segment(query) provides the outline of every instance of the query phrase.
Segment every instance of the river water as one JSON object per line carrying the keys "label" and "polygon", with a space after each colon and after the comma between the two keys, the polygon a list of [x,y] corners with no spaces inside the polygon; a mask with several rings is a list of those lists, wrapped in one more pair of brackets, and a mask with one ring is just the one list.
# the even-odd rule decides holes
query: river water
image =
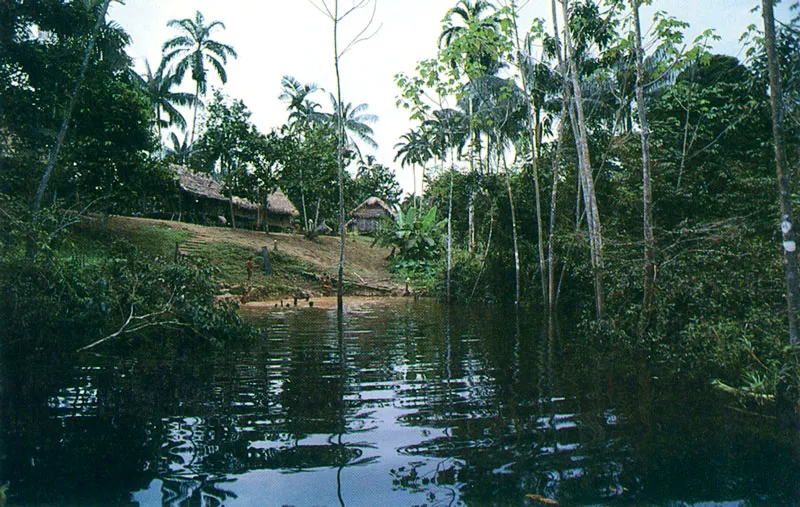
{"label": "river water", "polygon": [[538,316],[495,306],[448,309],[432,302],[395,301],[351,306],[340,328],[334,311],[319,309],[278,309],[253,317],[269,330],[258,339],[217,349],[170,342],[126,345],[81,356],[79,364],[35,356],[5,360],[2,376],[0,481],[9,481],[9,505],[358,506],[548,505],[553,500],[562,505],[800,505],[800,469],[797,436],[776,428],[775,422],[682,375],[665,375],[623,353],[588,345],[577,332],[545,325]]}

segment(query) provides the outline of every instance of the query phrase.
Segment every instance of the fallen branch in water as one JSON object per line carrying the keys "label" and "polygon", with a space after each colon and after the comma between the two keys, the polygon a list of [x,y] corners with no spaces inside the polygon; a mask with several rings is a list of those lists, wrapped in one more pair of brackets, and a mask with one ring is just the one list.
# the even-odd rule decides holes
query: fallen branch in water
{"label": "fallen branch in water", "polygon": [[[134,333],[146,328],[156,326],[179,326],[186,325],[174,319],[163,321],[146,321],[149,319],[160,317],[167,314],[172,311],[177,291],[178,290],[174,289],[169,299],[160,311],[138,316],[135,315],[135,305],[131,302],[129,315],[125,321],[117,331],[94,342],[86,346],[80,348],[75,352],[80,352],[88,350],[124,334]],[[133,288],[132,299],[136,296],[137,285]]]}
{"label": "fallen branch in water", "polygon": [[715,378],[711,383],[716,388],[731,395],[741,396],[761,402],[768,401],[770,402],[775,401],[775,395],[758,393],[747,391],[730,386]]}

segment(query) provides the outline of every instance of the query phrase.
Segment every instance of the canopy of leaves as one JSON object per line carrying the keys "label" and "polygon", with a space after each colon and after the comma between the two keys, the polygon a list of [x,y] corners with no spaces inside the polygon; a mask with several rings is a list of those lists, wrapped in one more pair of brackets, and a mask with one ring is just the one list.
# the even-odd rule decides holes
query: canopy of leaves
{"label": "canopy of leaves", "polygon": [[[57,0],[44,0],[37,2],[4,1],[0,7],[0,132],[0,172],[0,191],[14,195],[31,196],[42,172],[50,149],[54,142],[72,92],[97,14],[89,2],[65,2]],[[76,199],[87,202],[98,199],[103,208],[119,212],[151,206],[151,199],[170,187],[167,179],[150,155],[154,151],[152,102],[141,89],[124,49],[130,40],[126,32],[114,23],[101,24],[94,52],[91,56],[62,152],[55,170],[47,201],[54,197]]]}

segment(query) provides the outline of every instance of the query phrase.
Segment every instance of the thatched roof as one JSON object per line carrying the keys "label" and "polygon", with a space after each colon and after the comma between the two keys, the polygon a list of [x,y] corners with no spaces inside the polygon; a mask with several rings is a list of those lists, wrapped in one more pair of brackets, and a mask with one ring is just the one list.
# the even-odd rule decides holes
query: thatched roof
{"label": "thatched roof", "polygon": [[396,215],[395,214],[394,210],[382,200],[376,197],[370,197],[360,204],[356,209],[351,212],[351,216],[364,219],[379,218]]}
{"label": "thatched roof", "polygon": [[188,168],[177,165],[172,165],[171,168],[177,174],[179,184],[182,190],[192,194],[211,199],[228,202],[228,198],[222,195],[220,184],[208,175],[192,172]]}
{"label": "thatched roof", "polygon": [[299,218],[300,214],[299,212],[288,198],[281,190],[282,189],[278,188],[268,196],[268,212],[273,214],[282,215],[286,215]]}
{"label": "thatched roof", "polygon": [[[183,166],[172,165],[172,169],[177,174],[180,187],[185,191],[192,194],[211,199],[227,202],[228,198],[222,194],[221,184],[206,174],[196,173]],[[286,215],[294,217],[300,216],[299,212],[284,193],[279,188],[269,195],[268,200],[269,205],[268,212],[279,215]],[[233,195],[233,205],[238,208],[249,210],[258,210],[259,206],[246,199]]]}

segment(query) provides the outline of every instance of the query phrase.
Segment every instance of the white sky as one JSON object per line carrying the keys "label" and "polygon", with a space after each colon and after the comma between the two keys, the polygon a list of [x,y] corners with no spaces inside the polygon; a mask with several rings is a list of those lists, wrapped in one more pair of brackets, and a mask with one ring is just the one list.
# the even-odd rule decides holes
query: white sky
{"label": "white sky", "polygon": [[[239,57],[227,64],[228,82],[222,90],[229,96],[243,100],[252,113],[252,121],[264,133],[286,122],[285,104],[279,100],[281,76],[292,75],[303,83],[314,82],[328,91],[336,91],[333,67],[332,23],[313,7],[308,0],[126,0],[126,5],[112,4],[111,17],[125,28],[134,40],[128,52],[134,58],[138,70],[143,71],[145,58],[154,70],[160,60],[162,43],[178,33],[165,25],[169,19],[193,18],[196,10],[201,10],[207,22],[219,19],[227,28],[213,32],[213,39],[232,45]],[[417,61],[435,56],[442,18],[457,0],[377,0],[376,25],[383,25],[375,37],[351,50],[341,62],[343,100],[355,104],[368,103],[370,112],[379,116],[380,121],[373,126],[379,147],[376,154],[378,161],[395,169],[400,183],[407,192],[412,189],[411,168],[401,169],[394,159],[394,145],[411,126],[406,111],[395,108],[397,92],[393,77],[398,72],[413,73]],[[760,14],[751,10],[760,4],[760,0],[653,0],[653,7],[642,11],[643,29],[647,29],[653,12],[660,9],[692,25],[686,36],[688,42],[705,28],[713,28],[724,38],[715,46],[718,52],[740,56],[738,39],[751,23],[761,26]],[[530,0],[522,11],[520,28],[528,27],[535,16],[550,19],[550,0]],[[347,19],[342,28],[341,40],[349,40],[362,28],[371,13],[364,11]],[[788,0],[777,9],[777,18],[789,20]],[[326,94],[320,93],[314,98],[330,111],[330,104]],[[220,86],[219,82],[212,73],[211,86]],[[353,0],[340,0],[343,7],[351,5]],[[185,83],[188,90],[194,89],[188,76]]]}

